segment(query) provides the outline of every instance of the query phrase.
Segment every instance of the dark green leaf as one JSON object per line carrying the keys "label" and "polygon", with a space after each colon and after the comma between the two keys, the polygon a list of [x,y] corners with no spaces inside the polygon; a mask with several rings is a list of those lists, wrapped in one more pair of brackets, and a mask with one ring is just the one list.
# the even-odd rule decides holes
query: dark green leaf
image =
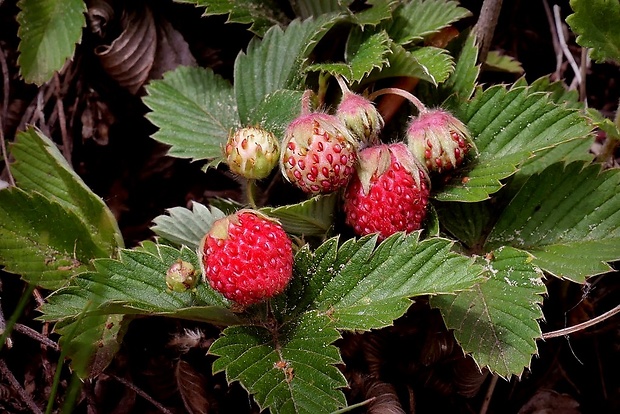
{"label": "dark green leaf", "polygon": [[346,386],[346,380],[342,374],[333,364],[342,363],[337,348],[331,344],[339,337],[339,333],[331,325],[328,317],[310,312],[275,329],[259,326],[236,326],[225,329],[222,336],[211,345],[209,353],[220,357],[213,363],[213,373],[225,371],[228,382],[238,381],[252,394],[262,411],[267,408],[274,413],[313,413],[331,412],[346,405],[344,394],[336,388]]}
{"label": "dark green leaf", "polygon": [[272,217],[277,218],[288,233],[299,235],[312,236],[324,236],[333,225],[335,209],[338,199],[338,195],[334,193],[329,195],[320,195],[300,203],[278,207],[265,207],[259,210]]}
{"label": "dark green leaf", "polygon": [[566,21],[574,32],[577,34],[577,43],[583,47],[592,48],[591,55],[593,59],[599,62],[606,61],[613,61],[620,64],[620,33],[617,28],[620,27],[620,3],[613,0],[570,0],[571,7],[575,13],[567,17]]}
{"label": "dark green leaf", "polygon": [[541,338],[541,331],[537,320],[543,317],[540,307],[542,296],[546,291],[541,272],[531,263],[532,258],[526,253],[510,248],[503,248],[493,253],[494,257],[486,263],[488,280],[479,284],[470,291],[461,292],[456,295],[442,295],[431,298],[431,305],[440,309],[447,327],[454,330],[455,337],[465,352],[470,353],[480,367],[488,367],[492,371],[505,378],[515,375],[520,376],[525,368],[530,366],[531,357],[537,353],[536,340]]}
{"label": "dark green leaf", "polygon": [[303,94],[301,91],[285,90],[279,90],[266,96],[264,100],[259,106],[255,108],[249,116],[249,125],[259,125],[271,132],[280,140],[283,136],[288,124],[296,118],[301,112],[301,98]]}
{"label": "dark green leaf", "polygon": [[163,79],[152,81],[146,88],[148,95],[143,98],[144,103],[153,111],[145,115],[159,130],[153,135],[154,139],[171,146],[167,155],[181,158],[202,159],[211,159],[221,157],[223,147],[231,130],[240,126],[233,89],[230,83],[209,69],[193,67],[179,67],[173,71],[166,73]]}
{"label": "dark green leaf", "polygon": [[620,193],[618,189],[620,182],[620,170],[609,170],[601,173],[599,165],[585,167],[583,163],[577,162],[569,165],[554,164],[541,173],[530,177],[503,212],[488,238],[485,247],[488,251],[506,244],[528,251],[535,257],[534,263],[551,274],[583,283],[587,277],[611,270],[607,262],[620,259]]}
{"label": "dark green leaf", "polygon": [[81,41],[82,29],[85,25],[85,16],[86,8],[83,0],[20,0],[17,5],[21,10],[16,17],[19,24],[18,36],[20,37],[18,64],[23,78],[27,82],[41,85],[51,79],[54,73],[61,70],[67,59],[72,58],[75,51],[75,45]]}

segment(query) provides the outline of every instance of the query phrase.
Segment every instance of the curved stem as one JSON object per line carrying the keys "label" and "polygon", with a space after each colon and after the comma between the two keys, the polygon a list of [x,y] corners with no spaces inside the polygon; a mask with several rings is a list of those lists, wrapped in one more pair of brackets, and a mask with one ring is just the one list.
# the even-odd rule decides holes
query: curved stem
{"label": "curved stem", "polygon": [[256,209],[257,207],[255,200],[255,196],[254,198],[256,187],[255,180],[253,179],[248,179],[247,182],[246,189],[246,193],[247,201],[250,206],[252,209]]}
{"label": "curved stem", "polygon": [[585,329],[613,316],[618,313],[620,313],[620,304],[614,308],[610,310],[599,316],[585,322],[566,328],[551,332],[543,333],[542,338],[544,340],[560,336],[565,336],[579,331]]}
{"label": "curved stem", "polygon": [[339,75],[336,75],[335,77],[339,85],[343,95],[348,92],[350,92],[350,90],[348,86],[345,82],[343,77]]}
{"label": "curved stem", "polygon": [[305,90],[302,96],[301,103],[302,108],[301,109],[301,113],[302,115],[306,115],[311,113],[311,100],[314,93],[312,90],[308,89],[306,90]]}
{"label": "curved stem", "polygon": [[376,91],[370,94],[369,97],[370,100],[374,100],[376,97],[387,94],[394,94],[403,97],[408,100],[415,105],[419,112],[422,113],[428,111],[425,105],[416,97],[412,94],[404,90],[397,88],[393,88],[384,88]]}

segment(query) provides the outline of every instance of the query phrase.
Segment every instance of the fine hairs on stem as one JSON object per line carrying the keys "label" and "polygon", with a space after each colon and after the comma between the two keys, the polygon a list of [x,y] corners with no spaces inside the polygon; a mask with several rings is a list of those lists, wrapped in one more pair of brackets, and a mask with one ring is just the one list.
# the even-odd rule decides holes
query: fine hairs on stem
{"label": "fine hairs on stem", "polygon": [[393,94],[398,95],[408,100],[413,104],[414,104],[420,113],[423,113],[428,111],[427,107],[416,97],[412,94],[404,90],[397,88],[393,88],[385,88],[378,90],[374,92],[369,95],[369,99],[372,100],[376,99],[379,96],[387,94]]}

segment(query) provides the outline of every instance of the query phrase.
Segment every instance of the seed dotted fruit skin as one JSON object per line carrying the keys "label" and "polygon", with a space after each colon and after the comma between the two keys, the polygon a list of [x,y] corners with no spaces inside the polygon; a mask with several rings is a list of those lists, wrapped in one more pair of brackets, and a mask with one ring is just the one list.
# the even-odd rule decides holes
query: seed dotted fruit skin
{"label": "seed dotted fruit skin", "polygon": [[413,156],[404,144],[392,144],[367,148],[360,152],[360,167],[346,189],[344,208],[347,224],[353,228],[356,234],[361,236],[378,232],[380,241],[399,231],[410,232],[420,229],[426,216],[430,187],[427,174],[423,167]]}
{"label": "seed dotted fruit skin", "polygon": [[357,159],[357,145],[339,119],[332,115],[321,113],[310,113],[299,117],[288,126],[282,145],[280,164],[283,175],[291,182],[306,192],[312,194],[329,193],[343,187],[347,184],[354,172]]}
{"label": "seed dotted fruit skin", "polygon": [[204,276],[212,288],[227,298],[244,307],[261,302],[282,292],[286,287],[292,276],[293,255],[291,242],[279,223],[251,210],[242,210],[215,222],[210,231],[203,240],[199,251],[202,263]]}
{"label": "seed dotted fruit skin", "polygon": [[267,177],[276,165],[278,161],[280,148],[279,143],[275,136],[270,132],[257,127],[247,127],[236,130],[235,133],[230,135],[224,148],[224,153],[227,164],[231,171],[244,177],[250,179],[261,179]]}
{"label": "seed dotted fruit skin", "polygon": [[425,164],[429,171],[441,172],[450,170],[461,165],[470,148],[473,147],[467,127],[460,121],[448,112],[436,109],[427,111],[412,119],[407,129],[407,138],[409,148],[416,158]]}

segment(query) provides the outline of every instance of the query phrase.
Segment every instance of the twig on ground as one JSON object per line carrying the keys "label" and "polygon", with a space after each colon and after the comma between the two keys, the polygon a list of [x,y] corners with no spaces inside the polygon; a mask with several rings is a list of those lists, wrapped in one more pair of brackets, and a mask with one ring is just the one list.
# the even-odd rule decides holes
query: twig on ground
{"label": "twig on ground", "polygon": [[486,394],[482,405],[480,410],[480,414],[485,414],[488,410],[492,396],[493,393],[497,383],[499,377],[495,374],[496,375],[493,375]]}
{"label": "twig on ground", "polygon": [[551,34],[553,47],[556,54],[556,69],[554,73],[555,79],[558,80],[561,78],[561,69],[563,62],[563,52],[558,40],[558,34],[555,25],[555,21],[547,0],[543,0],[543,4],[547,18]]}
{"label": "twig on ground", "polygon": [[0,67],[2,72],[3,82],[3,90],[2,111],[0,114],[0,149],[2,157],[5,162],[5,167],[8,177],[10,185],[15,187],[15,182],[10,170],[4,135],[4,121],[6,118],[8,113],[9,95],[10,80],[9,77],[9,71],[4,52],[0,44]]}
{"label": "twig on ground", "polygon": [[59,345],[44,335],[29,327],[25,325],[18,323],[14,325],[14,331],[21,333],[30,337],[38,341],[44,345],[58,351],[60,350]]}
{"label": "twig on ground", "polygon": [[72,142],[69,136],[68,136],[66,119],[62,94],[61,91],[61,86],[58,73],[55,73],[54,78],[56,101],[56,107],[58,114],[58,122],[60,127],[62,139],[62,151],[65,158],[71,166],[72,150]]}
{"label": "twig on ground", "polygon": [[114,375],[109,376],[132,390],[152,404],[157,408],[164,414],[174,414],[165,407],[160,403],[152,398],[152,397],[132,383],[121,377]]}
{"label": "twig on ground", "polygon": [[619,305],[607,312],[592,319],[582,323],[569,327],[547,333],[543,333],[542,338],[544,340],[556,337],[562,336],[566,336],[572,333],[578,332],[603,321],[619,313],[620,313],[620,305]]}
{"label": "twig on ground", "polygon": [[554,5],[553,8],[555,24],[559,42],[563,52],[569,63],[574,73],[577,84],[581,84],[582,81],[581,72],[572,54],[569,49],[564,36],[564,28],[562,24],[562,19],[560,15],[560,8],[558,5]]}
{"label": "twig on ground", "polygon": [[43,414],[43,411],[39,408],[17,380],[6,364],[5,361],[0,359],[0,374],[6,378],[10,384],[12,388],[16,391],[19,396],[32,412],[36,414]]}

